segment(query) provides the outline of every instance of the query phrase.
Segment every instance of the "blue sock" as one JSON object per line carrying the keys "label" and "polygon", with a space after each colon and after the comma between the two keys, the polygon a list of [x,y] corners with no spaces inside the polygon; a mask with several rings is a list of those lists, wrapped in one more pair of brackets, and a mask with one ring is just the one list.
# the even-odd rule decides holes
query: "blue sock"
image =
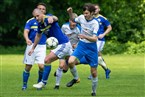
{"label": "blue sock", "polygon": [[28,77],[29,79],[30,73],[28,71],[24,70],[23,73],[23,86],[26,86],[27,88]]}
{"label": "blue sock", "polygon": [[38,73],[38,82],[37,80],[38,84],[42,79],[43,73],[44,72],[39,70]]}
{"label": "blue sock", "polygon": [[49,64],[50,65],[45,65],[44,68],[42,79],[42,81],[45,85],[46,84],[51,70],[51,65]]}

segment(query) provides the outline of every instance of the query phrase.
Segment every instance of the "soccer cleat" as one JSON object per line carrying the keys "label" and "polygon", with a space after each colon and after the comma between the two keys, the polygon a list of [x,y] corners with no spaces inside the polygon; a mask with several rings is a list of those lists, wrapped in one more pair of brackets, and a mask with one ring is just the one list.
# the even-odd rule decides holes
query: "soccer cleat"
{"label": "soccer cleat", "polygon": [[46,85],[42,82],[37,83],[39,84],[34,84],[33,87],[39,89],[44,87]]}
{"label": "soccer cleat", "polygon": [[96,93],[91,93],[91,96],[96,96]]}
{"label": "soccer cleat", "polygon": [[55,85],[54,89],[57,90],[59,89],[59,85]]}
{"label": "soccer cleat", "polygon": [[79,83],[80,81],[79,77],[77,80],[75,79],[72,80],[65,85],[68,87],[70,87],[74,85],[75,83]]}
{"label": "soccer cleat", "polygon": [[24,85],[22,88],[22,89],[24,92],[27,88],[28,87]]}
{"label": "soccer cleat", "polygon": [[88,75],[88,80],[91,80],[92,79],[92,75],[90,75],[89,77]]}
{"label": "soccer cleat", "polygon": [[109,74],[111,73],[111,70],[107,69],[105,72],[106,75],[106,79],[109,79],[110,78]]}

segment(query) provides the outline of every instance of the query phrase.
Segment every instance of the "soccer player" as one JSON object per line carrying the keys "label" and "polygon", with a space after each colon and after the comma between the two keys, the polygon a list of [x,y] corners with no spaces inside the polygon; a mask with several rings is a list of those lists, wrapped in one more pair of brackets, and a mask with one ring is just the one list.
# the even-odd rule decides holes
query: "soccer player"
{"label": "soccer player", "polygon": [[[23,63],[26,64],[25,67],[24,71],[23,72],[23,83],[22,90],[26,90],[27,88],[27,83],[30,75],[30,71],[35,61],[35,63],[37,63],[39,68],[38,73],[38,81],[36,82],[40,82],[42,78],[43,71],[44,65],[44,59],[46,55],[46,46],[45,42],[47,37],[45,36],[47,35],[43,34],[34,52],[31,56],[28,56],[28,51],[32,48],[34,41],[37,31],[38,25],[37,27],[37,22],[35,18],[32,18],[28,20],[25,25],[24,32],[24,36],[27,46],[25,52]],[[46,11],[46,5],[43,3],[39,3],[37,6],[37,8],[41,10],[43,14],[44,13],[45,15]]]}
{"label": "soccer player", "polygon": [[74,79],[69,82],[66,86],[69,87],[73,86],[73,84],[77,83],[78,79],[79,79],[77,71],[75,67],[76,61],[79,60],[84,57],[87,59],[90,66],[90,70],[92,75],[93,76],[91,80],[92,80],[92,90],[91,94],[92,96],[96,96],[96,89],[98,81],[97,72],[98,60],[97,43],[96,45],[97,37],[97,33],[99,28],[99,24],[97,20],[94,17],[95,8],[94,5],[89,3],[90,4],[85,4],[83,7],[83,15],[78,16],[77,18],[73,18],[72,14],[73,12],[73,10],[70,6],[67,10],[68,14],[69,12],[70,19],[80,24],[81,26],[81,34],[78,35],[80,39],[80,40],[72,55],[70,57],[68,61],[68,62],[70,69],[71,72],[74,78]]}
{"label": "soccer player", "polygon": [[[61,29],[63,33],[67,35],[73,48],[74,49],[75,49],[79,40],[78,35],[79,33],[80,35],[80,28],[81,30],[80,25],[69,19],[69,22],[66,23],[62,25]],[[64,67],[61,66],[60,65],[54,74],[55,78],[56,76],[56,83],[54,89],[59,89],[61,77],[62,77],[62,71],[60,71],[62,68],[64,73],[67,72],[68,68],[67,62],[68,63],[67,61],[69,60],[66,60],[66,65],[62,66]],[[77,14],[75,13],[72,14],[74,15],[72,16],[77,17]]]}
{"label": "soccer player", "polygon": [[[34,44],[32,48],[29,52],[28,54],[30,55],[33,54],[35,48],[43,33],[48,33],[49,37],[53,37],[57,38],[57,39],[59,43],[59,44],[55,49],[51,50],[51,52],[46,56],[44,62],[45,60],[44,72],[42,77],[42,81],[37,84],[34,84],[33,87],[37,88],[41,88],[46,85],[50,72],[50,68],[49,68],[51,65],[51,63],[58,59],[59,59],[60,63],[59,65],[61,66],[62,64],[62,67],[65,63],[65,58],[66,56],[70,56],[72,52],[72,47],[67,36],[62,32],[60,26],[59,28],[58,21],[57,23],[58,18],[54,16],[51,17],[53,17],[53,21],[52,18],[50,21],[50,16],[47,16],[43,14],[40,10],[36,8],[35,10],[34,8],[32,15],[33,13],[33,15],[39,23],[38,24],[38,32],[36,36]],[[59,70],[62,71],[62,69]]]}
{"label": "soccer player", "polygon": [[[100,8],[98,4],[95,4],[96,11],[95,9],[95,14],[94,14],[97,19],[98,20],[100,25],[99,29],[98,38],[97,44],[98,52],[98,60],[99,66],[100,64],[105,71],[106,79],[109,79],[110,77],[109,75],[111,72],[110,68],[109,70],[102,56],[101,50],[102,51],[103,50],[105,43],[105,37],[112,29],[112,27],[110,23],[107,19],[107,18],[103,16],[100,14],[99,15],[100,9]],[[88,78],[89,79],[93,78],[92,77],[91,74]]]}

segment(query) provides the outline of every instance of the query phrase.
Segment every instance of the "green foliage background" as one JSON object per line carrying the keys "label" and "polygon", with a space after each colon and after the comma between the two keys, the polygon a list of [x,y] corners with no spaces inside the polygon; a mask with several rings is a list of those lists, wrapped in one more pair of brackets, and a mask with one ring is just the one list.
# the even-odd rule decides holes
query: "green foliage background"
{"label": "green foliage background", "polygon": [[[107,35],[106,39],[109,43],[108,44],[112,43],[112,40],[115,45],[120,44],[124,44],[128,43],[129,42],[134,43],[137,45],[145,41],[145,0],[1,0],[0,3],[0,45],[7,46],[11,46],[24,45],[25,43],[23,36],[23,31],[25,23],[28,19],[32,17],[32,11],[40,1],[46,3],[47,7],[47,12],[55,15],[59,18],[59,22],[60,26],[68,20],[68,15],[66,11],[66,10],[69,6],[73,7],[75,13],[76,11],[77,15],[82,14],[82,6],[86,3],[90,2],[91,3],[97,3],[100,5],[101,9],[101,14],[108,18],[108,19],[111,23],[113,30]],[[125,44],[124,48],[127,46]]]}

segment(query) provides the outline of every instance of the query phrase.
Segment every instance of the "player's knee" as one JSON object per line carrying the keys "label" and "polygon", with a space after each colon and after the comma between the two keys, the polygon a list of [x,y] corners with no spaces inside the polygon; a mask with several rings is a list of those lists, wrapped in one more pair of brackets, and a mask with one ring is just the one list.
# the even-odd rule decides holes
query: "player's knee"
{"label": "player's knee", "polygon": [[40,65],[39,63],[39,70],[43,71],[44,67],[44,64],[42,64]]}
{"label": "player's knee", "polygon": [[97,69],[96,71],[95,69],[91,71],[92,76],[93,78],[97,77]]}

